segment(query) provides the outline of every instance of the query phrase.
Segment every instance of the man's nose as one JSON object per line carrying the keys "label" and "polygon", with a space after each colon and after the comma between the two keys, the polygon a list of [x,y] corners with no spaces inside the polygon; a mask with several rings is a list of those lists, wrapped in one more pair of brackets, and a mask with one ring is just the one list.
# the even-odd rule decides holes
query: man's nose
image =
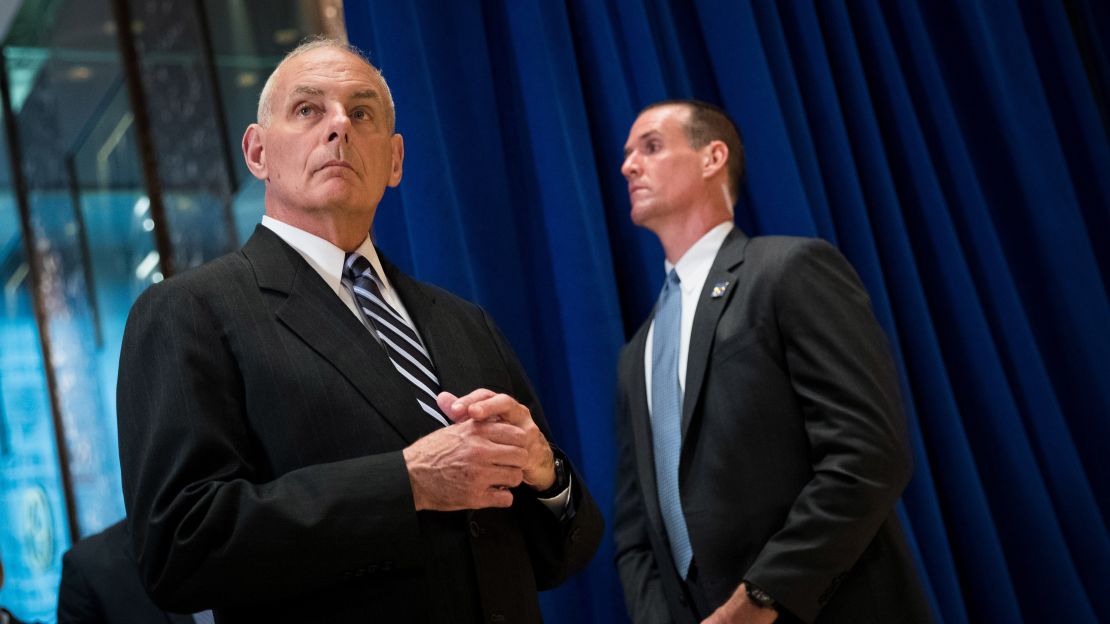
{"label": "man's nose", "polygon": [[627,155],[621,167],[621,174],[628,180],[639,173],[639,166],[634,153]]}
{"label": "man's nose", "polygon": [[351,122],[345,110],[337,108],[332,111],[329,120],[327,142],[339,141],[345,143],[349,143],[349,131],[351,126]]}

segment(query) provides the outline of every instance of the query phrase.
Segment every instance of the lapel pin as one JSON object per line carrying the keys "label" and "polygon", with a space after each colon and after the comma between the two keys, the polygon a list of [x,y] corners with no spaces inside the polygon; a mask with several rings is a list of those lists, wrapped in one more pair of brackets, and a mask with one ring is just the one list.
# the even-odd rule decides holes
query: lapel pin
{"label": "lapel pin", "polygon": [[712,288],[711,293],[711,297],[715,299],[722,297],[725,293],[730,282],[728,281],[716,283]]}

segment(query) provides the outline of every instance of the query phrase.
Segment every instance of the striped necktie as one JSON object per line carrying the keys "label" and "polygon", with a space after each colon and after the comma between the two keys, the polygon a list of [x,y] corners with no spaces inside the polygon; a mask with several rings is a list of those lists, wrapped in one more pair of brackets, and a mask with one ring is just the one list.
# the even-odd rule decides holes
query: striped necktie
{"label": "striped necktie", "polygon": [[344,281],[350,286],[359,307],[379,338],[395,368],[414,388],[417,401],[422,410],[445,426],[451,424],[437,406],[436,397],[442,390],[432,361],[418,334],[398,312],[386,302],[382,295],[380,279],[372,265],[366,258],[356,252],[347,254],[343,270]]}

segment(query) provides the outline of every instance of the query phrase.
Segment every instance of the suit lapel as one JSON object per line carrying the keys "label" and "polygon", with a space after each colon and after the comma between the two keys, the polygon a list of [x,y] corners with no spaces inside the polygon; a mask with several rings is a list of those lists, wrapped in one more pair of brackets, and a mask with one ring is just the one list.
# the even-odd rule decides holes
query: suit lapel
{"label": "suit lapel", "polygon": [[[696,307],[688,350],[686,379],[682,413],[682,439],[685,447],[686,435],[694,415],[694,409],[699,400],[717,324],[723,311],[727,306],[737,288],[737,273],[748,239],[738,228],[729,233],[717,254],[704,285]],[[714,296],[714,289],[725,283],[724,292]]]}
{"label": "suit lapel", "polygon": [[286,296],[276,308],[277,319],[339,371],[375,409],[409,443],[438,428],[437,424],[418,407],[413,388],[399,375],[383,349],[329,287],[298,253],[267,228],[260,225],[242,250],[253,266],[260,289],[272,291]]}

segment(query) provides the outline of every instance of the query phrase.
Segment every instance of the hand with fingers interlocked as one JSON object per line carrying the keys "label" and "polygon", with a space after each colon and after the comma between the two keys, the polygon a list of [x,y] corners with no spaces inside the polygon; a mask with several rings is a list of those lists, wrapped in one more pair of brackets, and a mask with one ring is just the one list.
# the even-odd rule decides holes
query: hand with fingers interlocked
{"label": "hand with fingers interlocked", "polygon": [[416,509],[445,511],[511,506],[513,501],[511,489],[523,483],[538,491],[547,490],[555,481],[554,456],[548,441],[533,420],[529,409],[508,395],[485,389],[479,389],[461,397],[443,391],[437,398],[440,409],[453,421],[453,425],[425,436],[403,451],[412,486]]}

